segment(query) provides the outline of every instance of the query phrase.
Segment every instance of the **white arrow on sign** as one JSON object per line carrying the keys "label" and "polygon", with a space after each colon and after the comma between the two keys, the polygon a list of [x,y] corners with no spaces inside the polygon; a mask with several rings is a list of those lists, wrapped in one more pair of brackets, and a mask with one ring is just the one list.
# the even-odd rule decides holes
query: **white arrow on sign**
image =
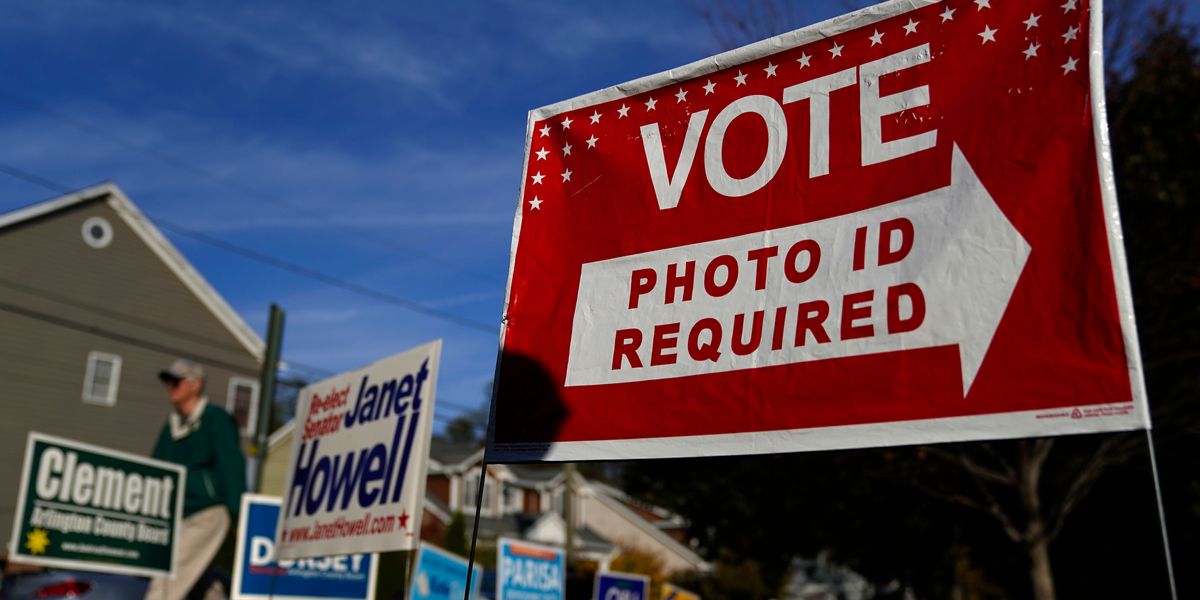
{"label": "white arrow on sign", "polygon": [[[958,345],[964,396],[969,391],[1032,249],[994,202],[957,146],[952,149],[951,185],[865,211],[796,226],[583,264],[573,326],[565,386],[593,385],[661,379],[938,346]],[[896,263],[878,265],[880,224],[904,219],[912,223],[911,249]],[[805,240],[817,241],[822,256],[810,277],[797,284],[788,279],[784,264],[790,248]],[[889,333],[888,316],[913,323],[916,300],[910,296],[889,304],[887,290],[898,286],[911,290],[914,283],[924,301],[925,315],[915,329]],[[778,249],[760,276],[747,252],[773,247]],[[855,271],[855,236],[865,226],[866,235],[864,267]],[[812,253],[795,253],[793,274],[806,269]],[[689,261],[696,261],[690,286],[683,277]],[[884,245],[894,251],[904,244],[891,237]],[[629,308],[637,274],[636,308]],[[654,286],[647,287],[646,270],[653,270]],[[706,293],[706,274],[713,289],[720,293]],[[669,290],[668,276],[673,273],[676,286]],[[827,314],[812,309],[824,302]]]}

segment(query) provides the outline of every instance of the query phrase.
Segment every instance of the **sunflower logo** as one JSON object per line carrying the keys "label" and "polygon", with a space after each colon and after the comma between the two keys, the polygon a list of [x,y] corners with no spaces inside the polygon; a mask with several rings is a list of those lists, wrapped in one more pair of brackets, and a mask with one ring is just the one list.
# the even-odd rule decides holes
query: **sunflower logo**
{"label": "sunflower logo", "polygon": [[50,540],[46,531],[39,528],[37,528],[27,533],[25,547],[33,554],[44,554],[47,548],[50,544]]}

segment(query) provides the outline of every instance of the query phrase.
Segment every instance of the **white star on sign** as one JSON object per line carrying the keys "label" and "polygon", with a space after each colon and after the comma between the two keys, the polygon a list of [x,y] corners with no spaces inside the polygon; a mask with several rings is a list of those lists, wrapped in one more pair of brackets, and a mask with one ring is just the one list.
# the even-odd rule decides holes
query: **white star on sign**
{"label": "white star on sign", "polygon": [[764,68],[765,73],[767,78],[769,78],[776,75],[777,66],[769,62],[767,67]]}
{"label": "white star on sign", "polygon": [[629,107],[624,104],[618,109],[619,117],[617,118],[624,118],[628,116]]}
{"label": "white star on sign", "polygon": [[940,15],[943,23],[947,21],[953,20],[953,15],[956,9],[952,9],[947,6],[947,7]]}
{"label": "white star on sign", "polygon": [[677,100],[677,103],[681,103],[686,99],[687,91],[680,87],[675,96]]}
{"label": "white star on sign", "polygon": [[597,111],[596,111],[589,117],[591,122],[591,124],[597,124],[601,118],[601,114]]}
{"label": "white star on sign", "polygon": [[737,76],[734,77],[737,82],[735,87],[745,85],[747,76],[740,71],[739,71]]}
{"label": "white star on sign", "polygon": [[588,139],[586,141],[588,145],[588,148],[595,148],[596,143],[599,139],[595,136],[593,135]]}
{"label": "white star on sign", "polygon": [[1038,27],[1039,23],[1038,22],[1041,16],[1030,13],[1029,18],[1022,22],[1025,24],[1027,32],[1030,28]]}
{"label": "white star on sign", "polygon": [[1063,34],[1064,42],[1068,42],[1076,40],[1079,28],[1075,26],[1072,26]]}
{"label": "white star on sign", "polygon": [[571,153],[573,146],[569,143],[568,143],[562,148],[562,152],[564,156],[569,156]]}
{"label": "white star on sign", "polygon": [[810,62],[812,57],[805,52],[802,52],[802,55],[796,61],[800,63],[800,68],[802,69],[810,66]]}
{"label": "white star on sign", "polygon": [[549,136],[550,132],[550,127],[547,123],[543,128],[539,130],[542,137],[544,137]]}
{"label": "white star on sign", "polygon": [[1021,53],[1025,55],[1026,60],[1038,56],[1037,52],[1040,47],[1040,44],[1034,43],[1030,43],[1026,50]]}
{"label": "white star on sign", "polygon": [[533,184],[540,184],[544,178],[545,176],[540,173],[540,170],[539,172],[532,176],[531,177],[533,180]]}
{"label": "white star on sign", "polygon": [[992,29],[985,24],[985,29],[978,34],[982,39],[982,44],[985,44],[990,41],[995,43],[995,35],[998,30],[996,29]]}
{"label": "white star on sign", "polygon": [[917,22],[910,18],[906,25],[903,26],[906,32],[906,36],[916,32],[918,22]]}
{"label": "white star on sign", "polygon": [[985,8],[990,8],[990,0],[973,0],[977,6],[977,10],[981,11]]}
{"label": "white star on sign", "polygon": [[654,110],[658,99],[651,98],[645,103],[647,111]]}
{"label": "white star on sign", "polygon": [[702,86],[705,91],[705,95],[714,93],[715,84],[708,80],[706,84]]}
{"label": "white star on sign", "polygon": [[840,57],[843,47],[835,42],[834,46],[830,49],[831,57]]}
{"label": "white star on sign", "polygon": [[531,210],[540,210],[540,205],[543,201],[536,196],[533,200],[529,201],[530,207],[531,205]]}
{"label": "white star on sign", "polygon": [[569,129],[570,125],[571,125],[572,121],[569,117],[565,117],[561,124],[564,130]]}
{"label": "white star on sign", "polygon": [[875,29],[873,35],[868,37],[871,41],[871,46],[877,45],[881,44],[882,38],[884,34],[879,32]]}
{"label": "white star on sign", "polygon": [[1076,8],[1077,0],[1067,0],[1062,6],[1064,14]]}
{"label": "white star on sign", "polygon": [[565,182],[569,182],[573,173],[570,169],[569,169],[562,173],[562,181]]}
{"label": "white star on sign", "polygon": [[1077,68],[1077,59],[1070,57],[1061,67],[1063,70],[1063,74],[1065,75],[1069,72],[1074,72]]}
{"label": "white star on sign", "polygon": [[540,160],[545,160],[549,152],[544,148],[542,148],[536,152],[539,161]]}

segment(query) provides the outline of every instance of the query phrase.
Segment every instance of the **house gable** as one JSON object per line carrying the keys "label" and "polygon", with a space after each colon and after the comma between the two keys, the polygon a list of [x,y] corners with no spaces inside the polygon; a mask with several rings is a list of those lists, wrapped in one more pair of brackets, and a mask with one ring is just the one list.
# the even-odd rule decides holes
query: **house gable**
{"label": "house gable", "polygon": [[[258,379],[260,340],[117,189],[110,183],[0,216],[0,331],[0,379],[6,386],[5,418],[0,420],[0,455],[21,457],[27,432],[39,431],[138,454],[148,454],[170,408],[156,373],[177,356],[187,356],[204,364],[208,377],[206,394],[214,404],[225,406],[231,378]],[[94,356],[117,359],[121,370],[111,402],[85,401],[85,384]],[[0,465],[0,480],[15,481],[19,478],[19,460]],[[10,510],[11,497],[0,498],[0,513]],[[103,230],[103,239],[88,233]]]}

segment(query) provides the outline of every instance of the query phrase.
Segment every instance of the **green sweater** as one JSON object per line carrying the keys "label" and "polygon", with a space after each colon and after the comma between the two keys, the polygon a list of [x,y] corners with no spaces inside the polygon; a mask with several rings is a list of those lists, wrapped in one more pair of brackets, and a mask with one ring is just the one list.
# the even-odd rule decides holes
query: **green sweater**
{"label": "green sweater", "polygon": [[220,408],[211,404],[204,404],[198,419],[184,421],[181,426],[186,429],[180,438],[172,434],[172,424],[169,420],[161,430],[153,451],[152,457],[184,466],[187,470],[184,498],[184,517],[189,516],[203,509],[220,504],[228,508],[231,519],[236,523],[241,496],[246,490],[246,472],[245,463],[240,447],[236,424],[230,415]]}

